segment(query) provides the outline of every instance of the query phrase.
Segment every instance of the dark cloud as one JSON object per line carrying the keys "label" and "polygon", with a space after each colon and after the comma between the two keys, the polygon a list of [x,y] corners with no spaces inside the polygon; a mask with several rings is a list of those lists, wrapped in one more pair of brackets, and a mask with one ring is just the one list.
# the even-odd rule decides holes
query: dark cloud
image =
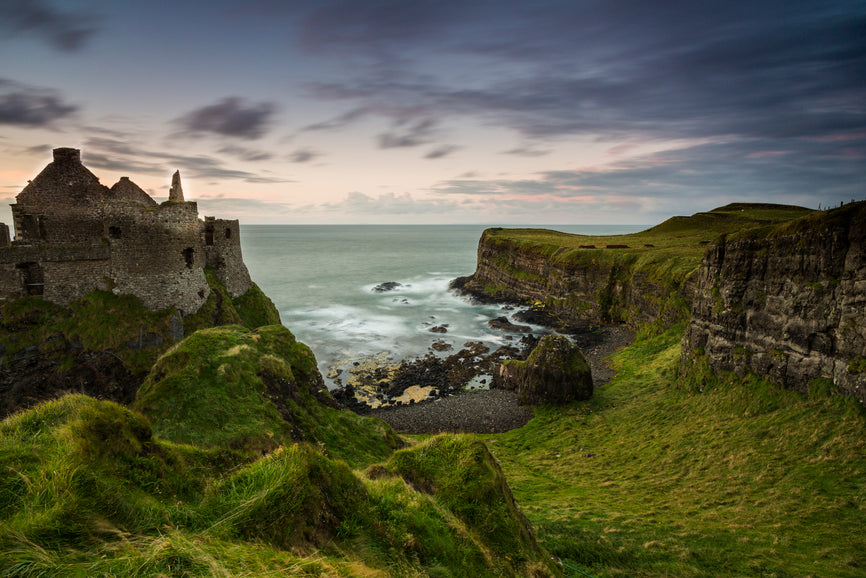
{"label": "dark cloud", "polygon": [[[319,97],[352,102],[356,107],[388,116],[398,109],[418,119],[460,115],[515,129],[527,136],[541,138],[565,135],[649,135],[666,138],[717,135],[737,135],[752,138],[807,136],[829,131],[859,130],[866,126],[866,88],[861,78],[866,67],[866,12],[854,2],[839,1],[810,6],[787,2],[726,2],[700,3],[624,1],[618,3],[557,1],[521,5],[479,2],[469,9],[455,0],[413,2],[411,8],[401,9],[406,3],[391,0],[367,4],[335,2],[317,11],[305,23],[304,42],[318,50],[369,60],[344,82],[317,85],[314,90]],[[455,83],[450,71],[461,69],[473,81]],[[432,61],[423,77],[416,72],[420,60]]]}
{"label": "dark cloud", "polygon": [[25,85],[6,79],[0,79],[0,124],[4,124],[29,127],[45,127],[52,126],[56,121],[73,115],[79,109],[75,106],[64,102],[57,92],[53,90]]}
{"label": "dark cloud", "polygon": [[100,29],[102,18],[95,14],[78,10],[62,10],[45,0],[3,0],[0,4],[0,31],[5,31],[12,35],[33,35],[47,42],[57,50],[68,52],[79,51]]}
{"label": "dark cloud", "polygon": [[[435,126],[435,121],[429,118],[423,118],[407,127],[395,127],[395,130],[385,133],[379,135],[378,140],[379,147],[383,149],[394,148],[405,148],[418,146],[430,142],[431,136]],[[397,128],[401,129],[398,133]]]}
{"label": "dark cloud", "polygon": [[550,154],[551,150],[545,150],[529,147],[517,147],[503,152],[503,154],[507,154],[511,155],[527,157],[539,157],[544,156]]}
{"label": "dark cloud", "polygon": [[474,179],[457,179],[440,183],[432,191],[444,195],[484,198],[497,203],[504,199],[549,198],[622,198],[643,199],[656,208],[681,213],[728,203],[732,200],[775,202],[815,207],[819,202],[825,205],[866,197],[866,155],[862,152],[866,143],[866,134],[832,140],[792,139],[782,142],[770,139],[706,144],[648,155],[590,170],[564,170],[539,173],[536,180]]}
{"label": "dark cloud", "polygon": [[[334,130],[341,129],[351,124],[367,115],[370,111],[366,108],[355,108],[339,115],[331,119],[311,124],[306,126],[301,129],[303,131],[315,131]],[[317,90],[318,85],[312,84],[307,86],[314,94]]]}
{"label": "dark cloud", "polygon": [[423,158],[430,159],[437,159],[445,157],[456,151],[460,149],[460,147],[452,145],[442,145],[428,152]]}
{"label": "dark cloud", "polygon": [[273,154],[268,151],[257,150],[238,146],[226,146],[221,148],[218,152],[228,154],[245,161],[252,162],[269,160],[273,158]]}
{"label": "dark cloud", "polygon": [[282,183],[291,181],[265,173],[257,173],[227,168],[221,161],[213,157],[201,155],[192,156],[153,151],[131,145],[126,141],[100,137],[95,137],[87,140],[82,160],[88,166],[126,172],[133,174],[169,174],[178,168],[182,174],[203,179],[222,179],[241,180],[248,183]]}
{"label": "dark cloud", "polygon": [[228,97],[216,103],[191,111],[176,121],[184,129],[193,133],[209,132],[226,136],[252,140],[262,137],[269,129],[277,108],[275,103],[269,102],[253,103],[246,104],[242,99],[235,97]]}
{"label": "dark cloud", "polygon": [[292,153],[289,157],[289,161],[296,163],[304,163],[309,162],[322,155],[317,152],[310,149],[298,149]]}

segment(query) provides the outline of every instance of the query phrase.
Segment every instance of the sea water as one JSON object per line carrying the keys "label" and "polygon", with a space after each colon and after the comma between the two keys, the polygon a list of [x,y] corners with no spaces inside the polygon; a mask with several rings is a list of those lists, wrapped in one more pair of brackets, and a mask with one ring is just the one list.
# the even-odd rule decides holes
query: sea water
{"label": "sea water", "polygon": [[[394,362],[422,357],[430,352],[434,342],[443,341],[458,351],[466,341],[482,341],[493,349],[517,337],[491,329],[486,323],[491,319],[513,313],[498,305],[477,305],[451,293],[447,287],[452,279],[474,273],[478,241],[485,227],[468,225],[411,226],[273,225],[246,225],[241,228],[242,252],[252,278],[276,305],[284,325],[313,350],[323,376],[327,376],[331,370],[376,355]],[[566,226],[553,228],[564,232],[594,235],[622,234],[639,231],[643,227],[623,226]],[[375,288],[386,281],[400,283],[393,290],[378,292]],[[430,331],[433,327],[446,328],[444,333]]]}

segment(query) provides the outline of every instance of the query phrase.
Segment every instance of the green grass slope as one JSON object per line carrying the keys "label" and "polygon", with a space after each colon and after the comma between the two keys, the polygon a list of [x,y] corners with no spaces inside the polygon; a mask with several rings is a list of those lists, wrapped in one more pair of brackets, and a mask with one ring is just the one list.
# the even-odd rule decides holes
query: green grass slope
{"label": "green grass slope", "polygon": [[465,436],[444,436],[398,450],[404,444],[385,423],[331,407],[310,351],[282,326],[267,326],[252,330],[233,326],[198,331],[164,354],[154,366],[132,409],[75,394],[17,413],[0,422],[0,575],[21,576],[205,576],[549,576],[559,572],[535,542],[515,505],[500,468],[484,444]]}
{"label": "green grass slope", "polygon": [[619,263],[679,282],[696,270],[709,243],[721,235],[796,219],[815,212],[801,207],[766,204],[734,203],[714,210],[685,217],[673,217],[660,224],[638,233],[607,236],[590,236],[564,233],[543,229],[491,229],[486,232],[494,241],[500,240],[547,255],[555,262],[566,262],[581,265],[595,265],[599,263]]}
{"label": "green grass slope", "polygon": [[679,325],[656,337],[642,339],[613,358],[619,374],[589,401],[536,411],[536,418],[522,429],[485,438],[501,465],[517,500],[532,523],[540,544],[571,566],[596,576],[862,576],[866,565],[866,540],[861,529],[866,518],[866,417],[855,399],[830,394],[826,383],[815,383],[809,397],[781,389],[756,377],[714,376],[700,360],[680,373],[680,341],[684,327]]}

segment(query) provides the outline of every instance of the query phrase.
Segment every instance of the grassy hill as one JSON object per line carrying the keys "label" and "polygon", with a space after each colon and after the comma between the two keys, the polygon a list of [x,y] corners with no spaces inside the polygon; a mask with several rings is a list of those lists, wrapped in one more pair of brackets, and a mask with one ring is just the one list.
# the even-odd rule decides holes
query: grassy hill
{"label": "grassy hill", "polygon": [[515,504],[499,466],[483,443],[466,436],[442,436],[418,443],[405,443],[383,422],[331,407],[310,351],[281,326],[266,326],[252,331],[236,325],[199,331],[165,353],[152,369],[132,409],[80,395],[68,395],[0,421],[0,576],[457,576],[556,576],[556,567],[535,542]]}
{"label": "grassy hill", "polygon": [[519,503],[536,530],[539,543],[568,564],[596,576],[862,576],[866,567],[866,536],[861,532],[866,515],[866,415],[855,398],[833,395],[826,383],[815,383],[808,396],[785,390],[755,377],[714,376],[701,364],[680,371],[680,325],[656,337],[642,339],[613,357],[619,374],[589,401],[537,410],[535,419],[522,429],[484,438],[501,465]]}

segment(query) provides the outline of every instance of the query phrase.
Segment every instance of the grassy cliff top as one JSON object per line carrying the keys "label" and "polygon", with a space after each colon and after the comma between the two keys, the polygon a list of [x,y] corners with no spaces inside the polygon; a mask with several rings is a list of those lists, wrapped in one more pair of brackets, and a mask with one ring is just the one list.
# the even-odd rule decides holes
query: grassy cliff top
{"label": "grassy cliff top", "polygon": [[582,264],[588,261],[603,262],[623,260],[642,265],[661,267],[681,278],[697,268],[708,244],[722,235],[787,222],[816,213],[808,208],[787,205],[735,203],[706,212],[697,213],[688,217],[676,216],[646,230],[634,234],[603,236],[591,236],[565,233],[544,229],[488,229],[483,235],[490,242],[514,243],[549,256],[556,261]]}

